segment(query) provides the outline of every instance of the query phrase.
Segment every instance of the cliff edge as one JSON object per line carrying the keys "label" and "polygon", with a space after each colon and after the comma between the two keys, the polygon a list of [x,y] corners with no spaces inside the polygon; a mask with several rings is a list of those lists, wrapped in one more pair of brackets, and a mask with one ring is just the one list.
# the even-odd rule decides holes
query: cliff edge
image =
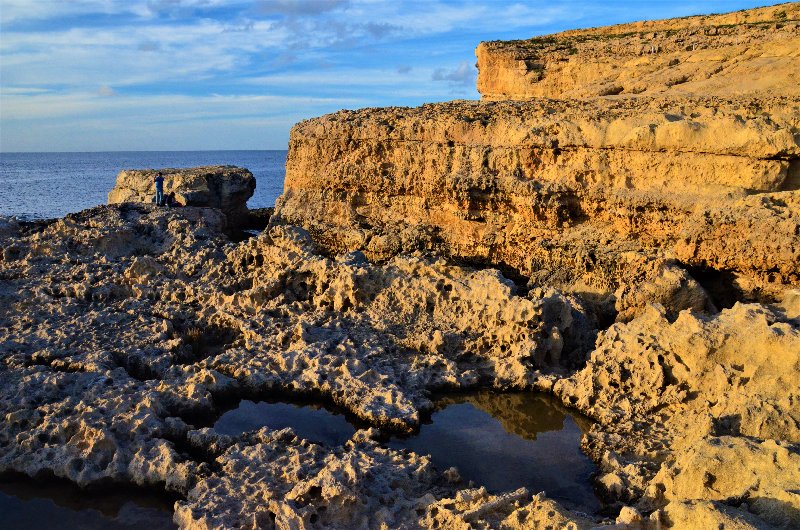
{"label": "cliff edge", "polygon": [[482,42],[476,50],[478,71],[477,87],[483,99],[494,100],[543,97],[564,99],[614,95],[669,94],[681,97],[693,94],[725,96],[778,94],[800,96],[800,4],[788,3],[721,15],[699,16],[571,31],[524,40]]}

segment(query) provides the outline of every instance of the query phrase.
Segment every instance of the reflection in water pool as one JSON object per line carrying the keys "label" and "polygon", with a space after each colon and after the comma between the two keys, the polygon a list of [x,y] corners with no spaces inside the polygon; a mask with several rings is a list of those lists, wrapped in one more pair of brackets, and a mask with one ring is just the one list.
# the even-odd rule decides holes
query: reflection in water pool
{"label": "reflection in water pool", "polygon": [[273,430],[291,427],[300,437],[331,446],[344,444],[355,432],[355,427],[341,414],[333,412],[318,404],[299,405],[276,402],[255,402],[243,399],[238,407],[223,414],[212,427],[221,434],[235,435],[266,426]]}
{"label": "reflection in water pool", "polygon": [[56,479],[34,480],[26,477],[2,475],[0,479],[0,527],[6,530],[25,530],[43,528],[76,529],[157,530],[177,528],[172,521],[172,502],[160,496],[136,490],[86,491],[66,481]]}
{"label": "reflection in water pool", "polygon": [[[484,486],[491,491],[506,491],[525,486],[533,493],[545,490],[549,497],[562,501],[568,506],[588,512],[597,511],[601,506],[592,491],[589,478],[596,468],[579,449],[581,433],[589,427],[585,419],[571,415],[549,398],[534,393],[502,394],[482,392],[439,398],[429,423],[423,424],[417,435],[391,438],[386,445],[397,449],[406,448],[421,454],[430,454],[435,465],[442,470],[455,466],[463,478]],[[26,477],[0,475],[0,526],[4,529],[27,529],[31,528],[156,530],[176,528],[172,520],[172,503],[163,497],[138,490],[85,491],[63,480],[35,481]],[[238,407],[223,414],[213,426],[218,432],[233,435],[267,426],[271,429],[291,427],[302,437],[332,446],[342,444],[352,436],[356,429],[344,416],[319,405],[299,405],[275,402],[255,402],[244,400]]]}
{"label": "reflection in water pool", "polygon": [[455,465],[464,480],[471,480],[491,491],[506,491],[525,486],[533,493],[546,490],[547,496],[563,502],[567,506],[589,512],[595,512],[601,507],[590,485],[590,475],[597,470],[593,463],[579,448],[582,431],[589,429],[586,420],[572,416],[548,397],[532,393],[504,394],[483,392],[466,395],[446,397],[438,400],[430,422],[422,425],[419,433],[413,436],[392,438],[387,445],[394,448],[406,448],[421,454],[430,454],[435,465],[442,470]]}
{"label": "reflection in water pool", "polygon": [[[388,447],[409,449],[421,454],[430,454],[435,465],[442,470],[455,466],[465,481],[471,480],[495,492],[513,490],[525,485],[533,494],[544,490],[549,497],[563,501],[567,506],[593,513],[601,508],[591,486],[590,475],[597,470],[590,459],[580,451],[580,437],[590,427],[587,420],[571,414],[549,397],[533,393],[500,394],[488,392],[480,392],[438,398],[429,422],[422,425],[419,434],[406,437],[393,437],[387,443]],[[213,426],[220,433],[234,435],[266,426],[272,429],[290,427],[301,437],[331,446],[342,444],[354,434],[355,428],[345,416],[318,404],[299,405],[276,402],[256,402],[243,400],[238,407],[223,414]]]}

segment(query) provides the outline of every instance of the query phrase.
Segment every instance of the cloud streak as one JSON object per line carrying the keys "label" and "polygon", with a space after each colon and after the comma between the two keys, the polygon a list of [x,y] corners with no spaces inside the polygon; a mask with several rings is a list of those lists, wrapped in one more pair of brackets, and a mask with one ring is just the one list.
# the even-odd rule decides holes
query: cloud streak
{"label": "cloud streak", "polygon": [[475,83],[477,75],[477,69],[467,61],[462,61],[457,67],[452,69],[440,68],[435,69],[431,78],[435,81],[444,81],[456,86],[463,86],[461,87],[471,86]]}

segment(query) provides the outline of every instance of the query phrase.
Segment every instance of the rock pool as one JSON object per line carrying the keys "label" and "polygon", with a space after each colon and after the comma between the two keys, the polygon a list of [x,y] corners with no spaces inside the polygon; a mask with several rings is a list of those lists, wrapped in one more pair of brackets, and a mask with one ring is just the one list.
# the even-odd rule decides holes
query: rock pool
{"label": "rock pool", "polygon": [[67,481],[56,479],[38,480],[16,475],[1,475],[0,480],[0,513],[2,517],[2,527],[6,530],[26,530],[36,528],[52,528],[82,530],[100,529],[119,530],[163,530],[177,528],[172,521],[172,502],[166,496],[130,488],[112,488],[84,490]]}
{"label": "rock pool", "polygon": [[429,421],[423,424],[418,434],[407,437],[393,437],[387,445],[395,449],[405,448],[421,454],[430,454],[435,465],[442,470],[456,466],[463,480],[484,486],[490,491],[497,492],[526,487],[533,493],[540,491],[572,508],[591,513],[599,510],[600,504],[592,489],[590,477],[597,467],[580,449],[581,434],[590,426],[587,419],[572,414],[545,395],[530,393],[501,394],[488,392],[480,392],[439,398]]}
{"label": "rock pool", "polygon": [[[416,435],[387,437],[386,446],[431,455],[434,463],[441,471],[455,466],[465,482],[471,481],[493,492],[513,490],[525,486],[533,493],[541,491],[570,507],[590,513],[599,510],[600,504],[592,489],[590,478],[597,468],[580,449],[581,434],[590,427],[588,420],[569,412],[547,396],[534,393],[511,393],[475,392],[435,398],[435,409]],[[214,424],[214,429],[221,434],[234,435],[266,426],[274,430],[290,427],[301,437],[331,446],[342,444],[351,437],[357,428],[349,418],[334,409],[315,403],[298,404],[242,400],[237,407],[224,413]]]}
{"label": "rock pool", "polygon": [[214,429],[221,434],[236,435],[246,431],[256,430],[266,426],[273,430],[291,427],[298,435],[311,441],[328,445],[340,445],[350,438],[356,431],[356,427],[344,415],[317,403],[300,403],[296,404],[273,401],[258,401],[242,400],[237,407],[224,413],[213,425]]}

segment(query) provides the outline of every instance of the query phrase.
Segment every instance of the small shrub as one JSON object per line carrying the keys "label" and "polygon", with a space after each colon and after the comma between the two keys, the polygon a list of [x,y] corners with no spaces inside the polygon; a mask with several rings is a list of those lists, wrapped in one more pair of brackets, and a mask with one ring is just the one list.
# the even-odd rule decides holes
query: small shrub
{"label": "small shrub", "polygon": [[193,327],[186,330],[184,337],[185,342],[191,346],[193,356],[199,356],[205,346],[205,336],[202,330],[198,327]]}

